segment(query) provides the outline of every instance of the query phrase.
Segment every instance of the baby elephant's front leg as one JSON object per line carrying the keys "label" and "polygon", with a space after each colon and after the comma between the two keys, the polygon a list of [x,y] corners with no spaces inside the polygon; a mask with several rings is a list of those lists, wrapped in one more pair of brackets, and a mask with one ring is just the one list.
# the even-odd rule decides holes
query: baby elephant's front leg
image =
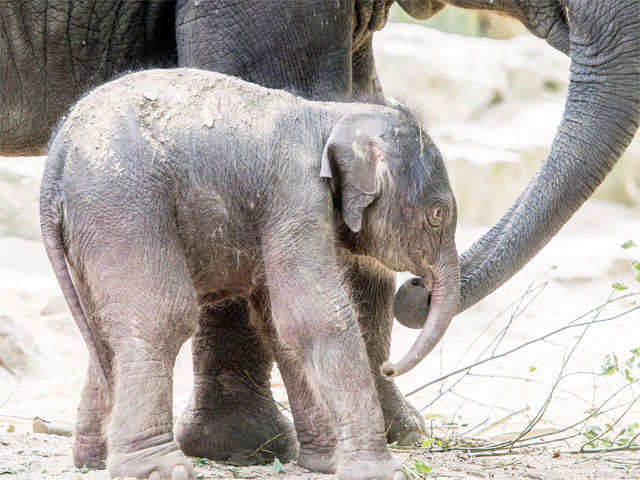
{"label": "baby elephant's front leg", "polygon": [[[337,458],[337,475],[339,480],[405,480],[401,465],[393,460],[386,444],[383,417],[364,344],[353,311],[336,270],[335,258],[327,258],[306,268],[309,263],[308,254],[296,256],[295,247],[273,248],[272,243],[264,247],[265,265],[271,300],[271,307],[279,343],[283,351],[299,360],[302,367],[300,372],[317,400],[325,405],[336,422],[338,433]],[[305,422],[294,418],[296,426]]]}

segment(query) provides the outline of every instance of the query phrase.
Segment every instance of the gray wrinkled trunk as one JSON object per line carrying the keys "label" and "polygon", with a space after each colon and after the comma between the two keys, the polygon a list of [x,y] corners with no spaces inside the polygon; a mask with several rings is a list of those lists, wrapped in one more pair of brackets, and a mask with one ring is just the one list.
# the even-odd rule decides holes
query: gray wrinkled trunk
{"label": "gray wrinkled trunk", "polygon": [[385,377],[390,378],[403,374],[415,366],[432,351],[446,331],[456,311],[459,292],[459,275],[458,256],[454,240],[443,246],[438,259],[432,268],[434,280],[431,304],[427,319],[419,336],[410,350],[396,365],[386,361],[381,367],[381,371]]}

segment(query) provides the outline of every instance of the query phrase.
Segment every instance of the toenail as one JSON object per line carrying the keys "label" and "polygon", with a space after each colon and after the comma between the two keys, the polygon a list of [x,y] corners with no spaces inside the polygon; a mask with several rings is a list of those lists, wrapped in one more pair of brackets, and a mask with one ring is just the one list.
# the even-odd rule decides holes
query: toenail
{"label": "toenail", "polygon": [[148,480],[160,480],[161,478],[159,472],[155,471],[149,475]]}
{"label": "toenail", "polygon": [[173,469],[172,476],[172,480],[187,480],[189,479],[189,475],[187,470],[184,466],[180,465]]}

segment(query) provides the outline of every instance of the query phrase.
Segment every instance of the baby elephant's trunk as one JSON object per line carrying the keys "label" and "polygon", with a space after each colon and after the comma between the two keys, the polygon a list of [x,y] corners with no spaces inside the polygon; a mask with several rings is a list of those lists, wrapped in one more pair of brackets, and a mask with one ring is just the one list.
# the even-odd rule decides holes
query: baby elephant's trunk
{"label": "baby elephant's trunk", "polygon": [[388,379],[405,373],[414,367],[432,351],[444,334],[457,310],[459,292],[460,278],[457,249],[453,240],[448,244],[442,247],[439,258],[432,267],[434,280],[428,317],[419,336],[408,353],[397,363],[385,362],[381,367],[382,374]]}

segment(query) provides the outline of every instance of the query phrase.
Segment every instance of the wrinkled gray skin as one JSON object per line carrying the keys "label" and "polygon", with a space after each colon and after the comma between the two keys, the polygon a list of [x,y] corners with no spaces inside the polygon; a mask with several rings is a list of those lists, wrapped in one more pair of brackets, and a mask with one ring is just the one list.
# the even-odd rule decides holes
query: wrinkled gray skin
{"label": "wrinkled gray skin", "polygon": [[[556,48],[570,55],[572,60],[569,90],[564,113],[548,156],[524,191],[497,224],[460,256],[461,288],[458,312],[465,310],[507,281],[539,251],[560,229],[601,183],[626,149],[636,133],[640,122],[640,0],[528,0],[447,0],[446,3],[462,7],[497,10],[519,19],[535,34]],[[400,322],[419,329],[428,315],[429,291],[419,280],[409,279],[400,289],[394,300],[394,313]],[[432,9],[430,2],[411,1],[414,10],[425,4],[427,16]]]}
{"label": "wrinkled gray skin", "polygon": [[441,156],[413,116],[404,111],[375,105],[312,102],[216,73],[190,69],[146,71],[126,76],[96,89],[74,107],[52,141],[42,183],[41,216],[44,244],[62,289],[91,352],[90,386],[98,391],[93,406],[96,423],[108,417],[108,425],[91,440],[97,450],[107,443],[107,467],[112,477],[194,479],[192,468],[174,440],[172,429],[172,369],[180,346],[203,325],[200,312],[214,309],[228,298],[245,297],[251,305],[256,333],[277,359],[288,393],[300,447],[297,462],[312,471],[335,472],[340,480],[401,480],[407,478],[386,447],[384,417],[367,353],[369,332],[359,324],[354,302],[364,300],[353,286],[353,258],[388,269],[433,276],[434,293],[429,320],[412,349],[398,364],[385,366],[385,375],[406,372],[430,351],[446,329],[457,306],[459,275],[455,243],[456,207]]}

